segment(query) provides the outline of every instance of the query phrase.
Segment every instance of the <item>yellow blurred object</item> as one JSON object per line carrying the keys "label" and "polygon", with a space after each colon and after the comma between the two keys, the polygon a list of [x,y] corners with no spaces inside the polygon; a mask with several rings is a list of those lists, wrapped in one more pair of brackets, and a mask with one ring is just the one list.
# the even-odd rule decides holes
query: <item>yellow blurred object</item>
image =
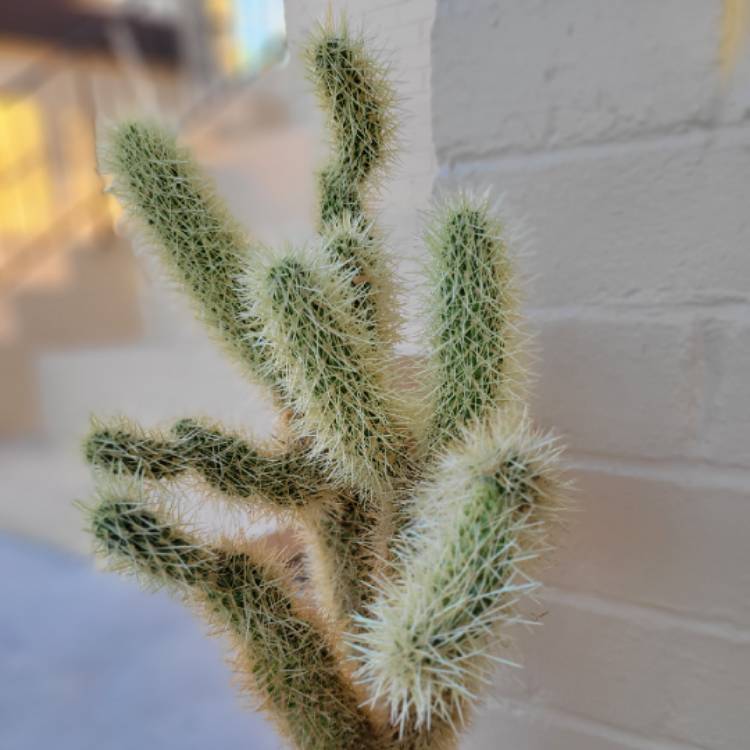
{"label": "yellow blurred object", "polygon": [[93,201],[97,205],[96,209],[92,209],[90,215],[96,226],[101,222],[100,212],[108,213],[113,225],[120,216],[119,203],[112,196],[103,194],[103,183],[97,171],[95,159],[96,147],[94,139],[94,133],[88,120],[88,115],[73,105],[61,115],[61,131],[63,135],[65,172],[65,193],[66,207],[71,209],[84,203],[91,206]]}
{"label": "yellow blurred object", "polygon": [[80,109],[75,106],[71,106],[62,113],[60,119],[62,136],[61,142],[64,146],[66,170],[65,176],[66,188],[66,202],[72,205],[86,198],[99,187],[99,179],[96,173],[93,156],[95,152],[95,146],[93,140],[93,133],[86,117]]}
{"label": "yellow blurred object", "polygon": [[750,0],[724,0],[719,55],[721,71],[725,78],[731,75],[746,40],[750,15]]}
{"label": "yellow blurred object", "polygon": [[32,100],[0,95],[0,236],[12,238],[31,236],[44,231],[50,224],[52,212],[52,190],[46,151],[46,140],[39,106]]}
{"label": "yellow blurred object", "polygon": [[235,11],[234,0],[205,0],[205,13],[212,25],[213,42],[217,61],[222,73],[226,75],[234,73],[239,65],[239,55],[234,34]]}

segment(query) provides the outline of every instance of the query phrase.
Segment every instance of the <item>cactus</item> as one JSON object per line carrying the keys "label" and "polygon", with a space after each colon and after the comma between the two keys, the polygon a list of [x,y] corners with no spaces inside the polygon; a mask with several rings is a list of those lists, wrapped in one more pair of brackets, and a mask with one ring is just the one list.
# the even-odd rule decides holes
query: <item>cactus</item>
{"label": "cactus", "polygon": [[[110,134],[104,160],[115,192],[209,328],[252,379],[266,387],[283,415],[277,435],[267,445],[196,418],[184,418],[162,431],[146,430],[122,419],[94,422],[83,449],[100,489],[87,512],[98,550],[117,568],[180,594],[231,639],[242,682],[293,746],[307,750],[418,750],[455,748],[495,664],[506,662],[507,626],[524,618],[517,600],[536,587],[535,567],[550,545],[549,535],[565,495],[556,440],[532,427],[524,405],[524,372],[512,259],[503,228],[487,202],[464,195],[438,205],[427,221],[426,239],[431,265],[425,310],[432,352],[419,373],[424,388],[402,391],[394,348],[400,332],[391,269],[371,215],[374,182],[383,175],[394,149],[394,96],[384,68],[345,24],[328,21],[313,34],[305,58],[331,133],[331,158],[319,173],[319,238],[309,249],[274,251],[255,243],[233,222],[188,153],[157,125],[135,122],[120,124]],[[304,562],[240,537],[207,542],[163,499],[188,482],[249,512],[271,514],[296,533]]]}

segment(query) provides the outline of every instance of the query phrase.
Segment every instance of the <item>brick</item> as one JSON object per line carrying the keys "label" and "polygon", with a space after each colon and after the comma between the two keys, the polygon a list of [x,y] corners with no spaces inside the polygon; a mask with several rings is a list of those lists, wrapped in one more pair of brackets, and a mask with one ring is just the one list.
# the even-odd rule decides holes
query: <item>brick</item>
{"label": "brick", "polygon": [[[575,475],[577,512],[570,517],[569,529],[559,537],[561,546],[556,563],[543,575],[545,582],[576,590],[707,619],[723,620],[750,628],[750,549],[746,541],[750,536],[750,500],[748,493],[710,484],[711,476],[700,486],[686,478],[682,482],[616,474],[599,471],[577,471]],[[715,472],[718,481],[722,473]]]}
{"label": "brick", "polygon": [[492,186],[496,193],[507,195],[510,217],[521,216],[532,232],[532,253],[524,266],[535,279],[528,296],[534,305],[547,306],[580,304],[629,305],[652,305],[739,301],[750,300],[746,279],[750,276],[750,254],[743,251],[750,243],[750,224],[745,204],[745,175],[750,173],[750,135],[742,133],[723,137],[684,138],[627,147],[587,149],[563,156],[500,160],[466,165],[456,174],[446,173],[440,183],[448,189],[461,185]]}
{"label": "brick", "polygon": [[700,454],[717,463],[750,466],[750,450],[747,445],[750,432],[750,401],[747,390],[748,376],[750,369],[750,321],[725,321],[714,319],[707,322],[705,335],[706,367],[706,399],[705,426],[701,433]]}
{"label": "brick", "polygon": [[600,722],[653,739],[672,740],[711,750],[735,750],[745,746],[750,725],[747,710],[747,677],[750,672],[750,638],[738,643],[718,637],[649,621],[647,614],[639,621],[551,600],[543,626],[522,637],[520,645],[526,665],[524,677],[536,703]]}
{"label": "brick", "polygon": [[540,379],[535,389],[534,411],[542,423],[553,426],[565,436],[571,450],[586,453],[636,456],[651,459],[679,456],[689,449],[694,438],[697,414],[694,339],[692,328],[688,323],[671,323],[649,318],[589,317],[573,314],[565,317],[535,317],[532,324],[540,332],[536,342],[541,352]]}
{"label": "brick", "polygon": [[446,159],[492,152],[538,149],[627,138],[655,132],[677,131],[707,123],[714,115],[721,85],[717,53],[720,4],[696,0],[661,0],[657,2],[614,0],[604,4],[596,0],[475,0],[470,3],[439,0],[433,32],[433,69],[435,141],[438,154]]}

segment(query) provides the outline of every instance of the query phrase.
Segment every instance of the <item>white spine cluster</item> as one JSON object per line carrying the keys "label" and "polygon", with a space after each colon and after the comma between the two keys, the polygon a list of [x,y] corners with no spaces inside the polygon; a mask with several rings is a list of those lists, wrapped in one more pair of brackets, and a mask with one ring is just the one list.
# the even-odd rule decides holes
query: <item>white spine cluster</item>
{"label": "white spine cluster", "polygon": [[435,477],[415,492],[412,525],[402,534],[398,580],[385,583],[369,614],[359,618],[361,632],[354,640],[360,663],[357,677],[367,685],[374,702],[386,701],[392,722],[401,727],[430,725],[437,720],[462,725],[466,706],[476,699],[476,689],[485,682],[495,661],[504,661],[497,654],[502,626],[520,619],[516,606],[519,596],[538,587],[528,568],[545,548],[551,515],[559,506],[562,484],[555,471],[559,448],[554,438],[534,431],[522,413],[500,412],[490,423],[472,432],[445,452]]}

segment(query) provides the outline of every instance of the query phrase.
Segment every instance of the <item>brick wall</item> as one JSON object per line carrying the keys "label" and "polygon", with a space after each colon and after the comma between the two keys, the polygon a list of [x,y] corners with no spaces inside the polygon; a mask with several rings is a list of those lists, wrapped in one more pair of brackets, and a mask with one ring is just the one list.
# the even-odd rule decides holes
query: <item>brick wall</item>
{"label": "brick wall", "polygon": [[750,446],[750,214],[746,201],[750,169],[750,55],[743,55],[729,80],[723,80],[718,65],[723,7],[719,0],[472,0],[471,4],[438,0],[432,35],[432,110],[439,190],[466,183],[502,194],[511,219],[531,230],[531,253],[522,259],[523,270],[535,279],[526,286],[528,311],[540,351],[535,415],[566,434],[579,490],[579,505],[543,601],[545,626],[519,638],[525,670],[499,677],[494,704],[480,717],[466,747],[562,750],[738,750],[750,744]]}

